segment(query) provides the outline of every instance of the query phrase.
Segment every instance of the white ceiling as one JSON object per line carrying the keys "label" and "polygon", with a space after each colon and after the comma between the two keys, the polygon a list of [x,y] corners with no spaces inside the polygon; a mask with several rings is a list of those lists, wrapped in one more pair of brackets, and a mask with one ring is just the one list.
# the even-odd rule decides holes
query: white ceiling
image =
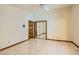
{"label": "white ceiling", "polygon": [[[36,10],[39,9],[37,10],[41,9],[40,6],[41,8],[40,4],[13,4],[15,5],[11,5],[25,10]],[[69,4],[46,4],[45,7],[49,8],[51,10],[62,8],[65,8],[73,5]]]}

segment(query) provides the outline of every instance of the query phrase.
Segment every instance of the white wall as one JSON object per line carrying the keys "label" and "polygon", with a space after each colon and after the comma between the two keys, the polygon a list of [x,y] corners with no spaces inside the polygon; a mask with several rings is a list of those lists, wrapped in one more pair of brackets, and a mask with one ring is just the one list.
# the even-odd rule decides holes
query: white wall
{"label": "white wall", "polygon": [[70,41],[72,41],[72,5],[69,9],[68,14],[69,12],[67,23],[67,39]]}
{"label": "white wall", "polygon": [[52,20],[48,21],[48,27],[49,25],[48,32],[49,30],[48,35],[49,39],[50,38],[62,40],[67,40],[71,41],[70,37],[71,33],[69,35],[68,33],[70,32],[70,28],[69,30],[70,26],[69,22],[71,19],[71,14],[72,16],[71,12],[72,14],[71,9],[72,11],[71,7],[66,7],[68,8],[64,8],[56,10],[53,12],[52,13]]}
{"label": "white wall", "polygon": [[79,45],[79,5],[73,5],[72,8],[72,41],[78,45]]}
{"label": "white wall", "polygon": [[[28,16],[26,19],[26,16],[30,13],[28,12],[27,12],[21,9],[14,7],[10,5],[0,5],[0,49],[8,46],[19,42],[24,40],[28,39],[28,34],[27,36],[28,32],[28,22],[27,21],[29,20],[26,20],[30,18]],[[24,23],[26,26],[24,29],[22,26]]]}

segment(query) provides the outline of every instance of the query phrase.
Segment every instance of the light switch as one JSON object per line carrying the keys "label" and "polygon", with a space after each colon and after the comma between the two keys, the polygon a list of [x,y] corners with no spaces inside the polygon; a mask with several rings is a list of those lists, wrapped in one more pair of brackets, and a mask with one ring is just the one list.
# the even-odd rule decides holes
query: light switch
{"label": "light switch", "polygon": [[25,24],[23,24],[23,28],[25,28]]}

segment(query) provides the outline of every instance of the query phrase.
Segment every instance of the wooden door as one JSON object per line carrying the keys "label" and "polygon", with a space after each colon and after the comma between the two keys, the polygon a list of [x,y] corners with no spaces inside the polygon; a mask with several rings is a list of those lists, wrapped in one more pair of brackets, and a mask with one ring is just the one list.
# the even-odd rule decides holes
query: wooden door
{"label": "wooden door", "polygon": [[29,39],[32,38],[33,38],[33,33],[34,35],[33,28],[33,21],[30,21],[29,19],[28,24],[28,28],[29,26],[28,31],[29,32],[28,35]]}

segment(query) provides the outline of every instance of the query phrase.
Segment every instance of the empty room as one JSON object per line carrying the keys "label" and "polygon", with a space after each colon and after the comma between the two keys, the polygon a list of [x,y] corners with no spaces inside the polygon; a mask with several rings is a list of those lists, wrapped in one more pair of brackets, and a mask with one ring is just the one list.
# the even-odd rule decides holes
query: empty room
{"label": "empty room", "polygon": [[78,27],[79,23],[79,4],[0,4],[0,55],[78,55],[79,53],[79,25]]}

